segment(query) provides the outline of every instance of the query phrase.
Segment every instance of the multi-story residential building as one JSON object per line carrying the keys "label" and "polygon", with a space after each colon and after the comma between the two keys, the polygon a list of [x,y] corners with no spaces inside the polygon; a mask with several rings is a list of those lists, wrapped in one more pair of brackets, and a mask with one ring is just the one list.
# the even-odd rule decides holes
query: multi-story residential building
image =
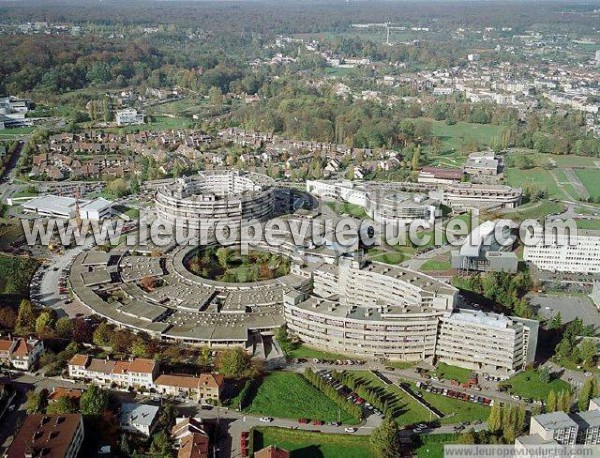
{"label": "multi-story residential building", "polygon": [[574,420],[578,425],[578,434],[577,443],[588,445],[600,445],[600,410],[594,409],[585,412],[581,412],[573,415]]}
{"label": "multi-story residential building", "polygon": [[471,369],[481,372],[506,377],[522,369],[527,365],[534,362],[539,325],[538,321],[476,311],[460,310],[462,311],[441,318],[435,352],[435,356],[438,361]]}
{"label": "multi-story residential building", "polygon": [[591,410],[600,410],[600,397],[597,397],[592,399],[591,398],[588,409]]}
{"label": "multi-story residential building", "polygon": [[465,173],[472,176],[494,176],[498,174],[500,169],[501,164],[500,160],[493,151],[486,151],[482,152],[475,152],[470,154],[464,167]]}
{"label": "multi-story residential building", "polygon": [[159,366],[157,362],[151,359],[135,358],[125,361],[116,361],[94,358],[84,355],[77,354],[68,363],[69,376],[73,378],[79,378],[90,379],[102,385],[107,385],[114,384],[121,387],[142,387],[149,390],[154,387],[154,380],[158,374]]}
{"label": "multi-story residential building", "polygon": [[15,368],[28,371],[32,369],[35,364],[44,350],[44,346],[42,341],[37,339],[13,338],[9,337],[0,339],[0,364],[9,365]]}
{"label": "multi-story residential building", "polygon": [[530,427],[530,435],[538,435],[544,440],[555,440],[557,443],[565,445],[572,445],[576,443],[578,431],[578,424],[568,415],[564,412],[560,411],[535,416],[531,418]]}
{"label": "multi-story residential building", "polygon": [[43,457],[50,457],[73,458],[78,457],[84,437],[84,428],[82,414],[63,414],[59,415],[41,414],[31,414],[26,417],[23,424],[15,436],[12,442],[4,454],[4,458]]}
{"label": "multi-story residential building", "polygon": [[523,253],[523,259],[534,264],[540,269],[559,272],[595,274],[600,273],[600,231],[590,231],[578,230],[576,235],[563,231],[558,233],[551,237],[546,237],[550,240],[541,240],[536,244],[526,244]]}

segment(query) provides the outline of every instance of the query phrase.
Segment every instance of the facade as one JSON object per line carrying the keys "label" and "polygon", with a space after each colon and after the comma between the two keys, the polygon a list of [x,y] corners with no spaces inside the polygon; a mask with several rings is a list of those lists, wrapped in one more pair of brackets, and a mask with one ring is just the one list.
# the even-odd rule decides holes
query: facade
{"label": "facade", "polygon": [[42,456],[68,458],[76,458],[79,454],[84,437],[84,428],[82,414],[63,414],[59,415],[43,414],[30,414],[25,419],[23,424],[15,436],[12,442],[4,454],[4,458],[17,458]]}
{"label": "facade", "polygon": [[437,361],[475,370],[481,372],[506,377],[515,373],[534,362],[539,323],[537,321],[477,311],[460,310],[462,311],[441,318],[436,346],[435,354]]}
{"label": "facade", "polygon": [[423,167],[418,176],[418,183],[448,184],[460,182],[464,179],[464,170],[457,168],[429,167]]}
{"label": "facade", "polygon": [[552,237],[553,240],[541,241],[535,245],[525,245],[523,255],[523,259],[532,263],[541,269],[557,272],[596,274],[600,273],[600,231],[588,231],[578,230],[576,236],[570,237],[568,233],[559,233],[556,237]]}
{"label": "facade", "polygon": [[174,225],[183,223],[187,228],[211,231],[219,223],[228,224],[232,229],[254,221],[263,221],[273,214],[275,204],[274,189],[275,182],[267,176],[253,173],[247,174],[236,172],[200,172],[199,176],[181,178],[164,186],[157,191],[155,202],[156,208],[159,218]]}
{"label": "facade", "polygon": [[475,152],[470,154],[464,167],[465,173],[472,176],[494,176],[499,174],[501,163],[500,158],[492,151],[485,151],[483,152]]}
{"label": "facade", "polygon": [[7,366],[11,366],[17,369],[29,371],[33,368],[44,350],[44,346],[42,341],[36,339],[14,338],[0,339],[0,363]]}
{"label": "facade", "polygon": [[366,194],[365,212],[375,221],[382,224],[406,224],[416,220],[422,220],[432,224],[435,219],[437,211],[437,205],[425,195],[421,194],[410,194],[398,191],[380,192],[374,191]]}
{"label": "facade", "polygon": [[187,375],[174,375],[164,374],[157,377],[154,383],[156,389],[159,393],[177,397],[184,397],[192,399],[198,402],[215,401],[219,401],[224,381],[223,375],[215,374],[203,373],[198,377]]}
{"label": "facade", "polygon": [[530,435],[517,438],[517,444],[523,447],[539,445],[552,444],[572,445],[576,444],[585,445],[600,445],[600,411],[598,408],[599,400],[596,398],[590,402],[589,410],[582,412],[567,414],[562,411],[533,416],[530,422]]}
{"label": "facade", "polygon": [[142,387],[149,390],[154,387],[154,380],[158,374],[159,366],[157,362],[151,359],[135,358],[125,361],[114,361],[95,358],[85,355],[77,354],[69,361],[68,365],[69,377],[77,379],[89,379],[102,385],[109,385],[114,384],[120,387]]}
{"label": "facade", "polygon": [[134,109],[125,109],[123,110],[117,110],[115,113],[115,119],[118,126],[135,125],[139,125],[144,124],[144,115],[139,113]]}
{"label": "facade", "polygon": [[514,208],[520,205],[522,196],[522,189],[503,185],[490,185],[466,183],[458,183],[443,187],[440,197],[443,203],[453,208],[458,206],[466,208],[482,208],[491,207]]}
{"label": "facade", "polygon": [[121,407],[121,412],[119,418],[119,425],[122,430],[136,434],[140,434],[144,436],[149,437],[153,432],[159,417],[159,407],[152,405],[132,403],[124,403]]}

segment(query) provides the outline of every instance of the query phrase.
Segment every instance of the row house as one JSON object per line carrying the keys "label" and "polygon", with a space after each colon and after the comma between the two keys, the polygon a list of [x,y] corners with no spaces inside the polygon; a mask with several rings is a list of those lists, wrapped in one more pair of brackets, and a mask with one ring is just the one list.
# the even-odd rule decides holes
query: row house
{"label": "row house", "polygon": [[154,390],[161,394],[176,397],[190,398],[198,402],[211,400],[219,401],[224,382],[223,376],[219,374],[203,373],[198,376],[170,374],[159,375],[159,364],[154,360],[142,358],[133,358],[129,360],[114,361],[114,360],[94,358],[88,355],[76,354],[68,363],[69,378],[78,379],[89,379],[101,385],[114,385],[122,388],[135,387],[142,387],[148,390]]}
{"label": "row house", "polygon": [[14,338],[10,337],[0,339],[0,364],[7,366],[11,366],[17,369],[28,371],[32,369],[37,362],[40,356],[44,351],[43,341],[31,338],[30,339],[20,338]]}

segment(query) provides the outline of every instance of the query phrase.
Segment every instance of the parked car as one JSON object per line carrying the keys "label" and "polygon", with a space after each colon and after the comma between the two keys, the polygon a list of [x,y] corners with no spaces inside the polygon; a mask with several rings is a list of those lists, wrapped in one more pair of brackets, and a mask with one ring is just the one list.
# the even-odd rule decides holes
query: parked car
{"label": "parked car", "polygon": [[261,422],[265,423],[269,423],[273,421],[273,418],[269,417],[262,417],[258,420]]}
{"label": "parked car", "polygon": [[343,430],[347,433],[353,433],[357,431],[357,428],[349,427],[347,427]]}

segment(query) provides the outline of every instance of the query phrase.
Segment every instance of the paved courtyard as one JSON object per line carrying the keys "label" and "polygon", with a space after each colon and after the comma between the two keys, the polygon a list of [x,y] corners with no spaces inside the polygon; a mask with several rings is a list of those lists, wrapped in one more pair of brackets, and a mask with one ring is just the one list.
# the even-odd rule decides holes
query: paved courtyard
{"label": "paved courtyard", "polygon": [[529,298],[532,305],[540,315],[546,318],[550,318],[560,312],[562,318],[562,322],[565,323],[572,321],[578,317],[582,319],[585,324],[593,324],[600,330],[600,313],[589,297],[584,295],[578,295],[574,296],[558,294],[529,294]]}

